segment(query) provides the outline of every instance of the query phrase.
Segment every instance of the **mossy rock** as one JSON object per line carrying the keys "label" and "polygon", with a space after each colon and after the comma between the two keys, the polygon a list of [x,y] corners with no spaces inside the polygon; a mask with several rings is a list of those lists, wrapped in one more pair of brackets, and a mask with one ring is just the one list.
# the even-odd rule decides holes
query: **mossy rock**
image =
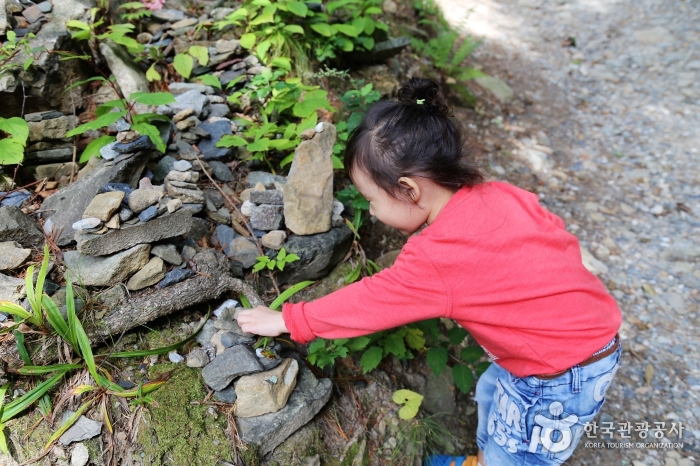
{"label": "mossy rock", "polygon": [[206,393],[204,384],[201,378],[201,371],[179,365],[167,363],[153,366],[149,374],[152,379],[172,369],[176,369],[166,384],[151,395],[157,404],[149,408],[145,415],[139,430],[138,443],[143,449],[143,464],[156,466],[165,465],[171,466],[214,465],[220,460],[232,461],[234,453],[230,440],[227,436],[227,420],[225,414],[219,412],[217,417],[209,412],[207,405],[192,404],[192,402],[204,400]]}

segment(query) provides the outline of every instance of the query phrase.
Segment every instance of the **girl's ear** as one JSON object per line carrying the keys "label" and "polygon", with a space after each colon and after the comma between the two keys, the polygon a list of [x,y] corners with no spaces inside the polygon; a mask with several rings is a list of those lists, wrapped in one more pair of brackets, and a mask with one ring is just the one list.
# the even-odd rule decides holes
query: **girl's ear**
{"label": "girl's ear", "polygon": [[421,195],[421,190],[419,185],[413,178],[409,177],[400,177],[398,180],[398,184],[404,188],[411,199],[414,203],[418,203]]}

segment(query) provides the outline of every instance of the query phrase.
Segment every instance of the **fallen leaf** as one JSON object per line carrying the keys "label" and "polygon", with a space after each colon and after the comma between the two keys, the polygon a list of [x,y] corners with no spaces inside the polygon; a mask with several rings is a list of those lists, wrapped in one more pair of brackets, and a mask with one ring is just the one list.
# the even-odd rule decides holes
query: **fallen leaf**
{"label": "fallen leaf", "polygon": [[650,386],[652,380],[654,376],[654,368],[651,364],[647,364],[646,369],[645,367],[644,378],[646,383]]}

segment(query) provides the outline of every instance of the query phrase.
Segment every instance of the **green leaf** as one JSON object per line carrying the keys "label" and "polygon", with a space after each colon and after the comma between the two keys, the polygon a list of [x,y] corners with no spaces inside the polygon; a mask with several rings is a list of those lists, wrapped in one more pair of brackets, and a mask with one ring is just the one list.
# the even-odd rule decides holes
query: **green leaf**
{"label": "green leaf", "polygon": [[45,294],[42,298],[42,305],[49,323],[58,335],[63,339],[71,343],[72,343],[70,336],[68,326],[59,309],[52,299]]}
{"label": "green leaf", "polygon": [[278,253],[277,258],[278,259],[284,259],[284,258],[286,255],[286,251],[284,247],[282,247]]}
{"label": "green leaf", "polygon": [[400,405],[404,405],[399,411],[399,417],[404,420],[413,419],[417,414],[424,397],[418,393],[405,389],[395,391],[391,400]]}
{"label": "green leaf", "polygon": [[350,284],[355,282],[359,278],[361,274],[362,265],[359,261],[357,265],[344,280],[345,285],[346,284]]}
{"label": "green leaf", "polygon": [[356,32],[358,36],[364,32],[365,26],[365,19],[362,17],[358,16],[353,20],[352,25]]}
{"label": "green leaf", "polygon": [[29,127],[27,123],[24,119],[17,117],[12,117],[7,119],[0,118],[0,131],[3,131],[12,135],[11,139],[22,145],[24,148],[29,135]]}
{"label": "green leaf", "polygon": [[0,165],[12,165],[21,163],[24,157],[24,146],[11,138],[7,138],[3,139],[0,139]]}
{"label": "green leaf", "polygon": [[122,110],[126,110],[125,102],[120,99],[116,99],[118,100],[114,100],[106,102],[100,106],[95,110],[95,115],[98,117],[110,112],[116,108]]}
{"label": "green leaf", "polygon": [[110,124],[114,123],[126,114],[126,111],[119,112],[112,112],[106,113],[98,117],[97,119],[79,126],[65,134],[67,138],[68,138],[85,133],[86,131],[99,129],[103,127],[109,126]]}
{"label": "green leaf", "polygon": [[382,13],[382,9],[378,7],[374,6],[372,6],[368,8],[364,11],[365,16],[366,15],[380,14]]}
{"label": "green leaf", "polygon": [[447,348],[441,347],[433,347],[428,350],[426,356],[426,360],[428,365],[435,375],[435,376],[439,376],[445,368],[447,364],[448,358],[448,352]]}
{"label": "green leaf", "polygon": [[283,29],[293,34],[305,34],[304,30],[301,26],[297,25],[285,25]]}
{"label": "green leaf", "polygon": [[67,22],[66,21],[65,25],[70,28],[78,29],[88,31],[90,30],[90,26],[87,24],[83,22],[76,20],[71,20]]}
{"label": "green leaf", "polygon": [[256,48],[256,51],[259,58],[264,59],[266,56],[268,51],[271,47],[273,43],[269,40],[265,40],[261,42],[260,42]]}
{"label": "green leaf", "polygon": [[363,97],[370,93],[371,92],[373,88],[373,84],[372,83],[368,83],[360,89],[360,93]]}
{"label": "green leaf", "polygon": [[263,8],[262,12],[251,21],[249,23],[250,26],[253,26],[261,24],[270,23],[274,22],[274,14],[277,8],[273,5],[268,5]]}
{"label": "green leaf", "polygon": [[363,370],[363,373],[367,373],[375,369],[379,364],[383,358],[383,349],[377,346],[373,346],[366,350],[363,354],[360,360],[360,364]]}
{"label": "green leaf", "polygon": [[333,24],[332,27],[337,31],[341,33],[350,37],[356,37],[360,34],[359,33],[352,25],[344,24]]}
{"label": "green leaf", "polygon": [[307,16],[308,8],[305,3],[298,1],[292,1],[285,4],[290,12],[298,16],[303,17]]}
{"label": "green leaf", "polygon": [[488,369],[492,362],[488,361],[484,361],[479,363],[478,363],[476,367],[476,373],[477,377],[479,377]]}
{"label": "green leaf", "polygon": [[276,310],[288,299],[296,293],[308,286],[314,283],[313,281],[303,281],[292,286],[283,292],[270,304],[269,308],[275,310]]}
{"label": "green leaf", "polygon": [[404,343],[404,339],[402,333],[395,332],[388,335],[385,340],[384,345],[385,348],[388,352],[393,354],[400,358],[404,357],[406,352],[406,348]]}
{"label": "green leaf", "polygon": [[329,109],[330,106],[327,99],[323,98],[314,98],[310,99],[306,99],[302,102],[298,102],[294,105],[293,110],[293,115],[298,117],[305,118],[311,117],[311,115],[315,114],[318,108],[324,108]]}
{"label": "green leaf", "polygon": [[222,147],[226,148],[231,147],[241,147],[249,143],[244,139],[239,136],[235,135],[226,135],[221,138],[219,142],[216,143],[216,147]]}
{"label": "green leaf", "polygon": [[130,95],[130,100],[146,105],[150,105],[155,106],[171,104],[176,102],[174,96],[169,92],[157,92],[153,93],[141,92],[135,92]]}
{"label": "green leaf", "polygon": [[369,17],[365,17],[364,32],[365,35],[370,36],[374,33],[375,27],[375,22]]}
{"label": "green leaf", "polygon": [[0,302],[0,311],[14,316],[15,317],[15,321],[20,320],[26,320],[30,319],[34,316],[22,307],[16,304],[9,302]]}
{"label": "green leaf", "polygon": [[80,158],[79,163],[85,163],[91,158],[100,154],[100,149],[105,146],[115,141],[117,139],[113,136],[104,135],[90,142],[83,152]]}
{"label": "green leaf", "polygon": [[82,369],[84,365],[80,364],[58,364],[54,365],[38,366],[27,365],[17,369],[17,372],[22,375],[40,375],[55,372],[58,370],[62,370],[64,371]]}
{"label": "green leaf", "polygon": [[197,58],[201,66],[206,66],[209,61],[209,51],[207,47],[194,45],[188,49],[187,53],[193,57]]}
{"label": "green leaf", "polygon": [[142,135],[147,135],[156,147],[161,153],[165,153],[167,149],[165,142],[161,138],[160,132],[157,127],[149,123],[143,123],[133,124],[131,129],[138,131]]}
{"label": "green leaf", "polygon": [[354,352],[362,350],[367,347],[371,340],[367,337],[361,336],[362,337],[357,337],[350,339],[346,345],[349,350]]}
{"label": "green leaf", "polygon": [[361,42],[364,47],[368,50],[372,50],[374,47],[375,43],[373,38],[371,37],[365,37],[359,40],[361,41]]}
{"label": "green leaf", "polygon": [[271,65],[277,67],[282,68],[288,71],[291,71],[291,60],[287,57],[279,57],[272,60]]}
{"label": "green leaf", "polygon": [[316,112],[314,112],[307,118],[306,118],[299,123],[296,130],[298,136],[305,130],[310,128],[314,128],[317,124],[318,120],[318,116]]}
{"label": "green leaf", "polygon": [[161,75],[155,68],[156,63],[154,62],[148,69],[146,73],[146,77],[149,82],[158,81],[162,79]]}
{"label": "green leaf", "polygon": [[344,165],[343,161],[337,156],[336,155],[332,155],[333,170],[334,169],[336,169],[341,170],[345,168]]}
{"label": "green leaf", "polygon": [[215,76],[210,74],[206,74],[206,75],[199,76],[198,78],[203,84],[208,85],[220,90],[222,89],[222,86],[220,81],[218,77]]}
{"label": "green leaf", "polygon": [[386,32],[387,30],[388,32],[388,26],[384,23],[380,21],[375,21],[375,26],[376,28]]}
{"label": "green leaf", "polygon": [[26,59],[24,62],[22,67],[24,71],[27,71],[29,68],[34,62],[34,57],[30,56],[26,58]]}
{"label": "green leaf", "polygon": [[423,333],[420,329],[411,327],[406,327],[406,331],[405,340],[409,347],[415,350],[421,350],[424,346],[426,341],[423,337]]}
{"label": "green leaf", "polygon": [[108,80],[101,76],[95,76],[97,77],[92,77],[85,80],[79,81],[67,87],[64,91],[64,93],[78,86],[80,86],[89,82],[96,81],[106,82]]}
{"label": "green leaf", "polygon": [[330,37],[336,34],[336,30],[327,24],[323,23],[315,23],[310,25],[311,28],[319,34],[325,37]]}
{"label": "green leaf", "polygon": [[280,168],[284,168],[287,165],[291,163],[292,163],[294,157],[294,153],[291,153],[283,158],[280,162]]}
{"label": "green leaf", "polygon": [[460,356],[462,360],[468,363],[472,363],[475,362],[485,354],[484,349],[480,346],[469,346],[461,350]]}
{"label": "green leaf", "polygon": [[256,37],[254,33],[247,33],[242,35],[240,39],[240,46],[246,49],[250,49],[254,46],[256,41]]}
{"label": "green leaf", "polygon": [[55,385],[59,382],[66,372],[64,369],[40,384],[33,389],[22,396],[5,405],[0,416],[0,423],[5,423],[19,414],[42,396]]}
{"label": "green leaf", "polygon": [[469,333],[463,328],[460,326],[456,325],[451,329],[450,329],[448,333],[449,339],[451,344],[456,345],[460,344]]}
{"label": "green leaf", "polygon": [[268,150],[269,147],[268,144],[271,140],[268,138],[262,138],[250,144],[248,144],[246,148],[251,152],[264,151]]}
{"label": "green leaf", "polygon": [[175,69],[183,78],[189,79],[193,68],[194,62],[193,58],[189,55],[182,53],[175,55],[173,63]]}
{"label": "green leaf", "polygon": [[455,385],[462,393],[468,393],[472,387],[474,379],[473,374],[471,368],[461,364],[458,364],[452,367],[452,372]]}
{"label": "green leaf", "polygon": [[49,439],[44,447],[44,451],[48,451],[49,447],[69,429],[80,417],[92,404],[97,398],[91,398],[80,406],[61,426]]}

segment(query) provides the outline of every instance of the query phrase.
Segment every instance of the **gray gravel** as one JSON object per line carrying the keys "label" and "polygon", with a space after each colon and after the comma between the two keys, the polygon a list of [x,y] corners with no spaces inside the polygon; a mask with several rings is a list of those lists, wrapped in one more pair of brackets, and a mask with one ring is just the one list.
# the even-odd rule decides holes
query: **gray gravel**
{"label": "gray gravel", "polygon": [[[600,278],[619,301],[625,319],[620,332],[625,350],[623,362],[598,421],[626,422],[665,422],[665,431],[680,421],[686,429],[681,440],[674,435],[645,441],[683,442],[683,446],[672,450],[641,448],[601,450],[580,445],[569,465],[690,466],[700,460],[700,360],[698,346],[700,267],[700,171],[697,167],[700,144],[700,5],[697,0],[612,0],[608,1],[580,0],[439,0],[455,25],[470,8],[474,11],[463,26],[469,33],[486,38],[474,59],[488,73],[505,81],[515,90],[515,101],[505,105],[491,98],[496,117],[483,110],[484,121],[472,126],[481,133],[495,177],[506,179],[538,193],[544,205],[564,219],[595,260]],[[542,149],[555,164],[533,164],[530,148]],[[570,37],[575,38],[575,48],[561,44]],[[624,441],[616,431],[613,442]],[[631,442],[640,441],[633,431]]]}

